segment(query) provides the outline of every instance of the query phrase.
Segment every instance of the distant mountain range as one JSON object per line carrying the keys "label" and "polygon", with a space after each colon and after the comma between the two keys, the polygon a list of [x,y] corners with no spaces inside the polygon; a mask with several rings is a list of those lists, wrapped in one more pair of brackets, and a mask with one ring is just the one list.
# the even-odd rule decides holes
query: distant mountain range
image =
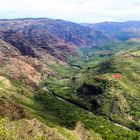
{"label": "distant mountain range", "polygon": [[91,28],[92,29],[96,29],[103,32],[107,34],[109,34],[118,39],[122,41],[127,40],[131,38],[140,38],[140,21],[130,21],[126,22],[106,22],[94,24],[83,24]]}
{"label": "distant mountain range", "polygon": [[77,53],[76,49],[80,47],[93,47],[99,45],[101,45],[107,42],[114,41],[122,41],[127,40],[133,38],[139,38],[140,36],[140,22],[138,21],[131,21],[122,23],[108,22],[93,24],[86,24],[82,25],[62,20],[57,20],[41,18],[39,19],[22,19],[4,20],[0,20],[0,38],[5,41],[12,44],[14,46],[23,54],[25,55],[29,55],[33,57],[37,57],[38,55],[36,51],[36,50],[40,49],[41,51],[45,51],[55,57],[65,62],[67,54],[75,56],[77,55]]}

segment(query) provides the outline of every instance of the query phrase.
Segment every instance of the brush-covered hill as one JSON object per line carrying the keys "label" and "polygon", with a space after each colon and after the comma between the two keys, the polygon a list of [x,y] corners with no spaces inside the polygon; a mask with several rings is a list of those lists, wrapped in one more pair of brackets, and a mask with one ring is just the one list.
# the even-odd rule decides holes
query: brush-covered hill
{"label": "brush-covered hill", "polygon": [[[86,128],[85,124],[77,120],[76,124],[73,126],[73,130],[66,128],[66,122],[63,126],[60,124],[64,122],[63,118],[56,116],[48,111],[39,103],[43,101],[41,98],[44,91],[42,91],[38,96],[39,85],[43,80],[47,80],[48,76],[55,74],[50,67],[54,65],[64,67],[67,65],[55,58],[46,53],[40,59],[34,58],[27,56],[22,55],[20,51],[10,44],[0,39],[0,139],[7,140],[7,139],[12,140],[28,140],[26,139],[35,140],[41,139],[46,140],[66,140],[64,139],[73,140],[78,140],[82,139],[87,140],[97,139],[102,139],[100,135],[94,132],[94,130]],[[51,105],[50,103],[56,102],[58,105],[71,107],[73,105],[66,105],[59,101],[54,97],[50,93],[50,95],[46,97],[46,102],[52,113],[55,106]],[[42,100],[38,100],[39,97]],[[49,65],[48,67],[45,65]],[[60,114],[64,115],[63,113]],[[47,95],[47,93],[44,94]]]}
{"label": "brush-covered hill", "polygon": [[[139,87],[140,83],[140,70],[139,62],[140,60],[140,50],[131,51],[129,52],[116,54],[110,58],[100,63],[95,66],[89,66],[73,77],[70,81],[65,84],[65,88],[66,88],[67,85],[67,91],[63,86],[62,86],[59,91],[59,96],[72,102],[75,104],[96,114],[99,115],[106,117],[114,122],[116,122],[123,125],[135,130],[140,131],[140,113],[139,115],[140,109],[139,111],[140,105],[140,94],[139,96],[140,91]],[[70,92],[74,94],[67,94],[64,92],[69,92],[70,86],[72,90]]]}
{"label": "brush-covered hill", "polygon": [[[43,82],[42,77],[44,78],[45,76],[43,72],[35,66],[33,62],[34,58],[24,56],[14,47],[8,43],[0,39],[1,64],[0,69],[0,139],[4,139],[17,140],[21,139],[26,140],[28,139],[33,140],[43,139],[44,140],[79,140],[90,140],[113,139],[124,138],[127,136],[132,139],[140,137],[139,136],[138,132],[126,130],[118,126],[116,126],[111,122],[99,116],[97,116],[71,103],[59,99],[58,97],[54,96],[52,92],[43,90],[44,84],[38,84]],[[62,71],[64,69],[70,70],[68,68],[57,60],[56,59],[57,64],[54,65],[60,67]],[[44,64],[42,59],[35,60]],[[49,66],[53,67],[53,63]]]}
{"label": "brush-covered hill", "polygon": [[[46,84],[50,92],[60,100],[70,103],[85,110],[87,110],[91,113],[95,114],[113,122],[114,124],[123,128],[130,131],[135,130],[139,133],[140,129],[139,116],[140,101],[139,90],[139,86],[140,82],[139,77],[139,71],[140,67],[139,66],[140,54],[139,56],[140,49],[139,51],[140,46],[138,42],[127,41],[122,43],[107,44],[100,46],[96,48],[92,48],[82,51],[85,53],[84,55],[90,57],[82,60],[76,59],[69,62],[73,64],[70,69],[63,69],[57,69],[59,75],[49,78]],[[82,54],[81,58],[86,58]],[[111,54],[105,52],[109,52],[110,50]]]}

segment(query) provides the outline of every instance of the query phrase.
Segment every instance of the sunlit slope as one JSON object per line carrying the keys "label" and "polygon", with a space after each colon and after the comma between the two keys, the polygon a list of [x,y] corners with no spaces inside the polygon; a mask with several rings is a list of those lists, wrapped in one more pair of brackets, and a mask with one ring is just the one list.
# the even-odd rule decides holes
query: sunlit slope
{"label": "sunlit slope", "polygon": [[[65,139],[72,140],[90,140],[111,139],[115,139],[124,138],[127,136],[130,138],[138,138],[139,136],[138,132],[126,130],[120,127],[116,126],[111,122],[99,116],[97,116],[78,107],[70,103],[61,100],[52,95],[52,93],[48,93],[42,90],[42,88],[35,93],[30,87],[16,81],[12,81],[5,77],[1,77],[0,88],[0,117],[1,115],[0,122],[0,139],[12,139],[16,140],[21,139],[40,139],[61,140]],[[25,129],[23,128],[28,127]]]}
{"label": "sunlit slope", "polygon": [[[74,140],[78,140],[82,137],[88,140],[91,139],[100,139],[100,136],[90,130],[86,128],[84,124],[80,122],[74,126],[73,130],[67,129],[63,126],[59,125],[58,118],[50,114],[46,111],[44,111],[44,108],[34,99],[35,93],[38,89],[39,83],[42,81],[47,79],[47,75],[53,74],[51,70],[47,68],[45,64],[46,62],[49,66],[56,65],[54,66],[61,65],[64,67],[63,63],[59,64],[57,60],[50,57],[48,59],[49,55],[45,54],[41,60],[40,60],[26,56],[21,55],[21,53],[11,45],[0,39],[0,139],[8,140],[20,140],[18,139],[29,140],[41,139],[59,140],[67,139]],[[55,118],[55,122],[54,119]]]}
{"label": "sunlit slope", "polygon": [[94,67],[91,66],[81,73],[74,77],[74,86],[76,91],[75,96],[81,100],[85,103],[87,103],[88,108],[92,111],[97,114],[102,114],[100,115],[106,116],[110,119],[116,122],[118,122],[128,126],[134,129],[139,129],[140,123],[139,125],[140,119],[139,109],[140,107],[140,87],[139,89],[140,83],[140,64],[139,66],[140,58],[140,53],[139,49],[138,51],[130,51],[129,53],[117,54],[112,58],[103,62],[100,64]]}
{"label": "sunlit slope", "polygon": [[[65,122],[65,118],[69,119],[67,121],[71,122],[70,118],[65,114],[63,112],[64,107],[67,105],[67,108],[72,107],[68,104],[69,105],[65,104],[54,97],[50,94],[47,97],[47,93],[45,93],[46,99],[44,104],[45,104],[51,109],[44,108],[44,105],[40,104],[41,101],[43,104],[43,99],[41,99],[41,95],[37,95],[34,98],[35,94],[35,93],[30,86],[27,86],[17,81],[13,81],[1,76],[0,79],[0,139],[2,139],[7,140],[5,139],[16,140],[20,139],[27,140],[27,139],[34,140],[42,139],[44,140],[48,139],[49,140],[79,140],[83,138],[85,140],[98,140],[102,139],[100,135],[96,133],[92,130],[85,127],[85,125],[81,122],[77,120],[75,125],[73,125],[73,129],[69,129],[67,126],[67,122]],[[55,109],[56,108],[55,104],[53,105],[55,99],[56,104],[61,106],[62,111],[60,112],[60,116],[55,115],[54,113],[49,113],[52,112],[56,112]],[[37,100],[37,97],[39,97],[40,101]],[[40,93],[38,94],[42,94],[44,93]],[[76,110],[75,108],[73,111]]]}

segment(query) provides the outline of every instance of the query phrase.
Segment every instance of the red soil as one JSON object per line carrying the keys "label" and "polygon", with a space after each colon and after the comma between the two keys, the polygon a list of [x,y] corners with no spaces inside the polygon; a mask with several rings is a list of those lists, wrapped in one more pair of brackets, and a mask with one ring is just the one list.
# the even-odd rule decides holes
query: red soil
{"label": "red soil", "polygon": [[117,80],[120,80],[122,76],[121,74],[113,74],[112,77]]}

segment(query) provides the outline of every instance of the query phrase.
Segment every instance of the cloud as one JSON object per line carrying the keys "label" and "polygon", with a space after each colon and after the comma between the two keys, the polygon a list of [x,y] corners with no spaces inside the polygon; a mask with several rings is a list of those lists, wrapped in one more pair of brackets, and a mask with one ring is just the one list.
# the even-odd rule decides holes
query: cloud
{"label": "cloud", "polygon": [[42,17],[57,18],[78,22],[91,22],[110,21],[115,21],[136,20],[140,20],[140,1],[138,0],[86,0],[36,0],[0,0],[0,18],[12,18],[33,17]]}

